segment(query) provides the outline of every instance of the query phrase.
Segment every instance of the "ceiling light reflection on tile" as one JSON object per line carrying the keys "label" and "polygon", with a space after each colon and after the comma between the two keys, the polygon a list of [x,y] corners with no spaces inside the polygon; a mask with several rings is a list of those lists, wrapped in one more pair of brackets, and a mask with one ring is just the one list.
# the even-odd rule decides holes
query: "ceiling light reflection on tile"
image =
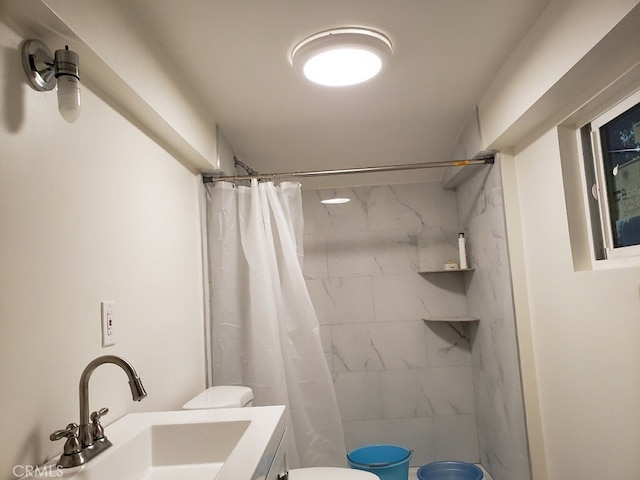
{"label": "ceiling light reflection on tile", "polygon": [[351,200],[350,198],[338,197],[334,197],[336,198],[332,198],[321,200],[320,202],[324,204],[328,204],[333,205],[338,204],[342,204],[350,202]]}

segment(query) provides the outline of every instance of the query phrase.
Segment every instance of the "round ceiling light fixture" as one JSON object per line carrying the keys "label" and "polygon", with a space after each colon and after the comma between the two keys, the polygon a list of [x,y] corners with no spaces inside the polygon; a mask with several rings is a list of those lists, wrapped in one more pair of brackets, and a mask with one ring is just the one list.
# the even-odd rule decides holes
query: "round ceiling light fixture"
{"label": "round ceiling light fixture", "polygon": [[381,33],[370,29],[357,27],[347,27],[328,30],[311,35],[297,44],[291,52],[291,62],[294,67],[302,72],[306,78],[315,83],[328,86],[348,86],[364,82],[376,76],[390,57],[392,52],[392,44],[388,37]]}

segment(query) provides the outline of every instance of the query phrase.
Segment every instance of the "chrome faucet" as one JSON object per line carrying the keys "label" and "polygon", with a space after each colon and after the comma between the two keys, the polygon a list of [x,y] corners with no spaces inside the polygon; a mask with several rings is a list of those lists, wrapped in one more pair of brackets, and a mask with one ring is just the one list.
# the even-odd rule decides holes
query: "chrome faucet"
{"label": "chrome faucet", "polygon": [[[130,363],[119,357],[111,355],[105,355],[97,358],[90,362],[85,368],[80,378],[79,391],[80,416],[79,433],[79,438],[80,444],[83,449],[90,447],[94,444],[94,440],[91,434],[92,428],[90,424],[89,401],[89,381],[92,373],[98,366],[107,363],[111,363],[117,365],[123,369],[128,377],[133,400],[140,401],[146,396],[146,392],[135,370]],[[101,415],[97,415],[98,421]]]}
{"label": "chrome faucet", "polygon": [[111,355],[107,355],[96,358],[87,365],[81,375],[79,387],[80,425],[72,424],[67,425],[66,429],[57,431],[51,434],[50,440],[56,440],[66,437],[67,439],[63,452],[58,463],[59,467],[66,468],[82,465],[112,445],[110,441],[104,436],[104,431],[100,423],[100,418],[108,412],[108,408],[103,408],[89,415],[89,381],[92,373],[98,366],[107,363],[112,363],[122,368],[128,376],[133,400],[139,401],[146,397],[146,392],[139,377],[130,363],[119,357]]}

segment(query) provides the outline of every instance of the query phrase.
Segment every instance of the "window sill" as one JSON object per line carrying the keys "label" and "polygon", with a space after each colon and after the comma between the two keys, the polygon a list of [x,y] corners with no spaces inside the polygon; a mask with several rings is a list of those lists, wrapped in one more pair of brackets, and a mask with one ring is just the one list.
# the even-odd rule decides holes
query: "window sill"
{"label": "window sill", "polygon": [[617,258],[612,258],[604,260],[594,260],[592,263],[592,270],[597,271],[616,269],[629,268],[636,268],[640,267],[640,257],[621,257]]}

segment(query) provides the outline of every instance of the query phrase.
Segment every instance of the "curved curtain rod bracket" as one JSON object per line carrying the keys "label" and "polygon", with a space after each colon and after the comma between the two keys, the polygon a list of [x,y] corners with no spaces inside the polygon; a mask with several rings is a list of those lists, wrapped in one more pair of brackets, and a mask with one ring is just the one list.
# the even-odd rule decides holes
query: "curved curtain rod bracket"
{"label": "curved curtain rod bracket", "polygon": [[255,170],[246,164],[241,161],[235,156],[234,157],[234,166],[237,167],[239,166],[246,171],[248,175],[257,175],[260,173]]}

